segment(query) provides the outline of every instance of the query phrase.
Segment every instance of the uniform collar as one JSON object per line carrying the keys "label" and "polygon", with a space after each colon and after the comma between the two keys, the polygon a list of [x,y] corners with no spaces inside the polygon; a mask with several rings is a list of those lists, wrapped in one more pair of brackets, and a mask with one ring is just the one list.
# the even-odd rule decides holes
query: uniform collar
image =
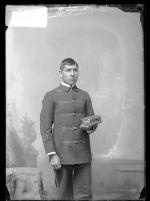
{"label": "uniform collar", "polygon": [[[62,82],[61,85],[65,86],[70,88],[71,86],[71,85],[68,84],[64,82]],[[72,87],[73,88],[75,85],[72,85]]]}
{"label": "uniform collar", "polygon": [[78,89],[76,85],[72,85],[72,86],[71,88],[71,85],[67,84],[63,82],[62,82],[60,86],[60,87],[66,91],[68,91],[72,88],[73,90],[77,91]]}

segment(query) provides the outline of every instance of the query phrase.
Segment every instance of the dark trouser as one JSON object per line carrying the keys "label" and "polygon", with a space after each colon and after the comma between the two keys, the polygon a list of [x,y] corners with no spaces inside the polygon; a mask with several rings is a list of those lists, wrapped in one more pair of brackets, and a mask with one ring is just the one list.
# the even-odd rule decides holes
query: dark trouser
{"label": "dark trouser", "polygon": [[66,165],[62,165],[61,169],[55,171],[55,178],[56,186],[58,189],[58,199],[63,200],[73,200],[71,199],[78,200],[90,200],[92,199],[91,186],[91,163],[87,163],[85,164]]}

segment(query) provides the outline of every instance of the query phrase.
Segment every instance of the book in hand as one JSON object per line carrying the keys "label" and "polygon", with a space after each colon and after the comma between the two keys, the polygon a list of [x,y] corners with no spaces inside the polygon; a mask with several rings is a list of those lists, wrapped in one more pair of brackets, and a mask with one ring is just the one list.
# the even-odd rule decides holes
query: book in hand
{"label": "book in hand", "polygon": [[95,116],[91,116],[85,117],[81,119],[81,123],[80,128],[84,128],[93,126],[98,124],[102,122],[101,117],[100,115],[93,115]]}

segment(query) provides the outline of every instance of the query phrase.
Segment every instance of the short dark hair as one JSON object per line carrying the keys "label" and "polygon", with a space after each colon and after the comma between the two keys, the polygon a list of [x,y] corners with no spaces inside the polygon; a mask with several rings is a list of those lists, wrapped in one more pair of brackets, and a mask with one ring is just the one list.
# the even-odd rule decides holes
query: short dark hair
{"label": "short dark hair", "polygon": [[67,58],[63,60],[60,65],[60,70],[63,70],[64,66],[67,65],[76,65],[78,68],[78,65],[76,61],[74,59],[70,58]]}

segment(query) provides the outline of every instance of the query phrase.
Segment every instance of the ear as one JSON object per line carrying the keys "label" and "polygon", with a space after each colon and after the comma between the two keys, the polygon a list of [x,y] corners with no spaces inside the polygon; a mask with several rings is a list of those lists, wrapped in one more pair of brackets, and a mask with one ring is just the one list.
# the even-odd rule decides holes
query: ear
{"label": "ear", "polygon": [[60,69],[59,74],[62,79],[62,71]]}

